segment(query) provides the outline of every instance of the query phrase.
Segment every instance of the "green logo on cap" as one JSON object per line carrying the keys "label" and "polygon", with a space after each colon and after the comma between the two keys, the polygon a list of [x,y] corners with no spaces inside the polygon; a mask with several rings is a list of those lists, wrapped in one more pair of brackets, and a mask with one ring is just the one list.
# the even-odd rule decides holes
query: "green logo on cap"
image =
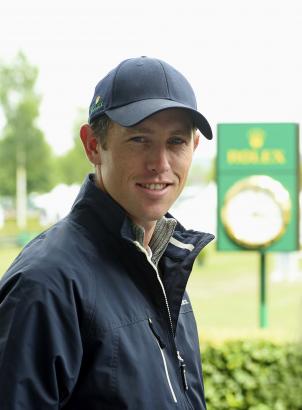
{"label": "green logo on cap", "polygon": [[102,96],[97,96],[95,99],[94,103],[91,107],[90,111],[90,115],[91,115],[99,109],[103,107],[104,103],[102,98],[100,97]]}

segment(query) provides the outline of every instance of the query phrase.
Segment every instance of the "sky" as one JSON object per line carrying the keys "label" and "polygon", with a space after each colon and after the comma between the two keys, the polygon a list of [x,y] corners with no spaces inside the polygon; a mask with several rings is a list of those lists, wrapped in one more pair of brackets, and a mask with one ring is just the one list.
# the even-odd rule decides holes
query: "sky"
{"label": "sky", "polygon": [[198,149],[198,156],[213,157],[216,151],[216,128],[218,123],[251,122],[291,122],[300,123],[302,119],[301,99],[302,93],[302,54],[301,50],[302,28],[302,0],[227,0],[164,0],[146,1],[142,0],[116,1],[89,0],[78,2],[59,0],[44,1],[30,0],[11,0],[0,4],[0,60],[10,62],[20,49],[25,53],[31,64],[36,65],[39,70],[37,89],[42,96],[39,124],[47,140],[57,154],[65,153],[72,145],[74,123],[79,109],[83,108],[87,111],[97,82],[122,60],[143,55],[160,58],[171,64],[185,75],[195,90],[199,109],[213,126],[214,142],[203,139]]}

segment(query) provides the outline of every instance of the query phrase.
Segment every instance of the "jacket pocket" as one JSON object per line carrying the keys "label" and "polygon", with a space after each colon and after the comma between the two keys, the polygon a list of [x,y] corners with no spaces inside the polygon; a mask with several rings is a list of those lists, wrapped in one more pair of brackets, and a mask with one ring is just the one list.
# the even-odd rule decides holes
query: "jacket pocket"
{"label": "jacket pocket", "polygon": [[177,399],[171,381],[167,364],[167,362],[165,354],[165,345],[156,331],[153,325],[151,318],[148,318],[148,320],[149,326],[155,338],[156,343],[158,347],[160,354],[166,377],[170,392],[174,403],[177,403]]}

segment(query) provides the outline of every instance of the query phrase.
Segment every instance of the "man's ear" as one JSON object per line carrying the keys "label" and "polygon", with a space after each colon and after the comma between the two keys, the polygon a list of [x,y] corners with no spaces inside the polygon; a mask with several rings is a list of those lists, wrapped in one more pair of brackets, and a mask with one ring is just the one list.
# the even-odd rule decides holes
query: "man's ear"
{"label": "man's ear", "polygon": [[80,132],[80,137],[82,141],[86,154],[90,162],[95,165],[99,165],[101,163],[100,150],[100,145],[90,125],[89,124],[85,124],[81,127]]}
{"label": "man's ear", "polygon": [[197,147],[198,147],[200,138],[200,134],[199,130],[195,130],[194,133],[193,137],[194,147],[194,152]]}

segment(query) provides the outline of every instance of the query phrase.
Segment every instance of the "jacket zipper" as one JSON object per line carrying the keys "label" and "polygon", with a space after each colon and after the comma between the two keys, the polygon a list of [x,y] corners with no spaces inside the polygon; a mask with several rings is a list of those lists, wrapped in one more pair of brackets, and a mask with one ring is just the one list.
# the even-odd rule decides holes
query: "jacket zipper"
{"label": "jacket zipper", "polygon": [[180,365],[181,373],[184,387],[185,391],[188,391],[188,385],[186,375],[186,365],[183,358],[180,356],[180,352],[178,351],[177,350],[177,355]]}
{"label": "jacket zipper", "polygon": [[[156,272],[156,276],[161,287],[164,296],[166,307],[168,314],[171,331],[174,340],[175,337],[169,305],[164,286],[160,277],[158,270],[156,266],[152,261],[149,254],[148,253],[144,247],[137,241],[133,242],[139,249],[141,251],[144,253],[148,261],[155,271]],[[180,355],[179,351],[177,351],[177,358],[179,362],[180,366],[181,375],[185,391],[188,391],[188,387],[186,375],[186,366],[184,360]],[[153,329],[153,332],[156,338],[158,343],[159,343],[159,337],[158,339]],[[163,357],[165,363],[165,357],[164,357],[162,349],[159,344]],[[172,386],[169,382],[170,387],[173,392]],[[168,372],[167,374],[167,378],[169,378]],[[168,370],[166,366],[164,367]],[[150,320],[149,323],[150,325]]]}
{"label": "jacket zipper", "polygon": [[149,255],[145,249],[139,242],[135,241],[135,244],[139,249],[141,251],[144,253],[148,261],[155,271],[156,272],[156,276],[160,285],[164,296],[166,307],[168,314],[171,331],[173,338],[175,337],[173,327],[171,315],[168,300],[166,294],[165,289],[161,280],[158,270],[156,266],[152,261]]}
{"label": "jacket zipper", "polygon": [[169,386],[170,391],[174,402],[177,403],[177,399],[171,382],[168,369],[166,360],[164,352],[165,345],[161,340],[159,336],[156,332],[153,326],[153,324],[151,318],[148,319],[150,328],[154,336],[155,336],[156,342],[159,348],[161,354],[164,367],[167,381]]}

